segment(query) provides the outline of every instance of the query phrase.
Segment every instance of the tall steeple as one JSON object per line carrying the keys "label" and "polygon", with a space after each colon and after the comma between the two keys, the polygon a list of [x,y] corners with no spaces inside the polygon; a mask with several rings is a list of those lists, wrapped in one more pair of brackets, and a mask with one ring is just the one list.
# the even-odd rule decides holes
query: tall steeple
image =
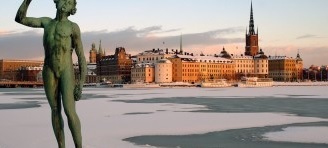
{"label": "tall steeple", "polygon": [[249,27],[248,32],[246,28],[246,40],[245,55],[250,56],[255,56],[258,52],[259,54],[258,37],[258,29],[257,27],[257,32],[255,32],[254,21],[253,10],[253,6],[251,1],[251,9],[250,16]]}
{"label": "tall steeple", "polygon": [[302,59],[300,55],[299,48],[298,51],[296,59],[302,61]]}
{"label": "tall steeple", "polygon": [[98,53],[99,54],[103,55],[104,53],[102,49],[101,39],[100,41]]}
{"label": "tall steeple", "polygon": [[255,35],[254,22],[253,13],[252,0],[251,3],[251,10],[250,15],[249,30],[249,35]]}
{"label": "tall steeple", "polygon": [[180,54],[183,54],[182,41],[182,35],[181,33],[180,40]]}

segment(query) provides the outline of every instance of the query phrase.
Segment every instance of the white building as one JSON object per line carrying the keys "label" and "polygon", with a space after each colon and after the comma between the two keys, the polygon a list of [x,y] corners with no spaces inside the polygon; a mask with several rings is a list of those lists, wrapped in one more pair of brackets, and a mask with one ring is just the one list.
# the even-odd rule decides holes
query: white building
{"label": "white building", "polygon": [[137,64],[146,63],[157,63],[159,60],[163,59],[167,59],[173,56],[174,54],[168,52],[168,50],[167,48],[165,52],[161,49],[154,49],[152,50],[145,51],[141,53],[140,52],[137,56],[136,54],[136,62]]}
{"label": "white building", "polygon": [[163,60],[159,60],[158,63],[155,64],[155,82],[158,83],[168,83],[172,82],[172,67],[173,65],[171,61],[167,59],[161,59]]}

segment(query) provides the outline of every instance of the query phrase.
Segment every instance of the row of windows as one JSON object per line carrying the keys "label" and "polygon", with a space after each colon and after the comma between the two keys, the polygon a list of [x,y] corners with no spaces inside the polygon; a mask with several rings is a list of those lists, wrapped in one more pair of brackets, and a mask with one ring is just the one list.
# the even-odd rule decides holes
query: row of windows
{"label": "row of windows", "polygon": [[255,62],[252,60],[236,60],[236,63],[248,63],[253,64]]}
{"label": "row of windows", "polygon": [[[201,74],[197,73],[199,74],[191,73],[185,73],[181,75],[184,76],[194,76],[203,77],[207,77],[210,75],[208,74]],[[218,77],[232,76],[234,74],[231,73],[229,74],[210,74],[211,76]]]}
{"label": "row of windows", "polygon": [[[145,69],[132,69],[131,72],[145,72]],[[151,69],[148,69],[148,72],[151,72]]]}
{"label": "row of windows", "polygon": [[[268,65],[263,66],[265,65],[264,64],[260,65],[263,67],[261,68],[268,67]],[[258,63],[257,65],[258,69],[260,67]]]}
{"label": "row of windows", "polygon": [[[267,74],[268,72],[268,70],[263,70],[262,68],[262,73],[266,72]],[[258,74],[260,71],[258,68],[257,70]]]}
{"label": "row of windows", "polygon": [[183,64],[182,67],[194,67],[198,68],[199,66],[200,65],[188,64]]}
{"label": "row of windows", "polygon": [[232,61],[222,61],[208,60],[203,60],[205,61],[201,60],[200,61],[200,62],[204,62],[207,63],[205,62],[214,63],[232,63]]}
{"label": "row of windows", "polygon": [[289,76],[295,76],[295,73],[270,73],[271,76],[284,76],[282,75]]}
{"label": "row of windows", "polygon": [[170,65],[166,65],[168,64],[164,65],[160,64],[162,65],[158,65],[158,67],[173,67]]}
{"label": "row of windows", "polygon": [[240,68],[240,67],[243,68],[254,68],[254,65],[241,64],[239,65],[238,63],[237,67]]}
{"label": "row of windows", "polygon": [[[158,61],[158,59],[159,61],[159,57],[154,58],[156,57],[151,57],[147,58],[141,58],[143,59],[139,58],[138,59],[140,62],[141,60],[144,61],[154,61],[154,60]],[[163,59],[163,57],[160,58],[161,59]]]}
{"label": "row of windows", "polygon": [[243,69],[245,70],[239,70],[236,72],[241,73],[253,73],[255,71],[251,70],[247,70]]}
{"label": "row of windows", "polygon": [[[143,77],[147,76],[143,73],[144,74],[131,74],[132,77]],[[148,76],[151,76],[151,74],[148,74]]]}

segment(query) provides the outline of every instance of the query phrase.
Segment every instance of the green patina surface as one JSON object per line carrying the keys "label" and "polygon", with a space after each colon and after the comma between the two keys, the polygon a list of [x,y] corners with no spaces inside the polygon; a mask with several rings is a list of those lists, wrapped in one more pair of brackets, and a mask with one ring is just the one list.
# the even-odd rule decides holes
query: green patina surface
{"label": "green patina surface", "polygon": [[[79,101],[81,97],[83,84],[85,80],[86,70],[86,62],[82,46],[80,29],[78,25],[68,19],[69,16],[75,14],[76,10],[76,0],[54,0],[57,10],[56,16],[54,19],[46,17],[39,18],[27,17],[27,10],[32,0],[24,0],[21,5],[17,13],[15,20],[17,22],[24,25],[35,28],[44,28],[43,43],[45,56],[44,60],[43,77],[45,92],[52,111],[52,119],[53,129],[58,143],[58,147],[63,148],[65,147],[64,129],[63,119],[61,114],[62,104],[68,119],[68,123],[75,143],[75,147],[82,148],[81,124],[75,109],[75,101]],[[77,54],[79,65],[80,76],[75,80],[72,57],[74,49]]]}

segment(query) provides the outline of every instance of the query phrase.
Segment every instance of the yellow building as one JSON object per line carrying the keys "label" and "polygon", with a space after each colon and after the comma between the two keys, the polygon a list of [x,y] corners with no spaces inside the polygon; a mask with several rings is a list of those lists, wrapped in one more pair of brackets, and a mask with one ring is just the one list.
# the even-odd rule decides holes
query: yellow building
{"label": "yellow building", "polygon": [[274,81],[298,81],[301,79],[302,75],[303,66],[303,62],[299,55],[299,53],[297,57],[297,58],[288,57],[284,56],[270,56],[269,59],[269,76],[271,79],[272,77]]}
{"label": "yellow building", "polygon": [[229,55],[229,53],[225,51],[224,47],[223,50],[218,56],[221,57],[231,59],[235,65],[235,79],[239,80],[242,77],[255,77],[264,78],[268,77],[268,58],[264,53],[262,49],[254,56],[248,56],[242,55],[238,56]]}
{"label": "yellow building", "polygon": [[155,82],[155,68],[154,64],[137,64],[133,66],[132,65],[131,72],[131,83],[151,83]]}
{"label": "yellow building", "polygon": [[260,51],[255,57],[254,55],[254,74],[256,77],[263,78],[268,78],[269,70],[268,63],[269,65],[268,58],[264,53],[261,48]]}
{"label": "yellow building", "polygon": [[235,56],[231,59],[233,60],[235,64],[235,68],[236,74],[238,77],[245,76],[249,76],[254,75],[254,60],[252,56],[246,56],[240,55],[242,56]]}

